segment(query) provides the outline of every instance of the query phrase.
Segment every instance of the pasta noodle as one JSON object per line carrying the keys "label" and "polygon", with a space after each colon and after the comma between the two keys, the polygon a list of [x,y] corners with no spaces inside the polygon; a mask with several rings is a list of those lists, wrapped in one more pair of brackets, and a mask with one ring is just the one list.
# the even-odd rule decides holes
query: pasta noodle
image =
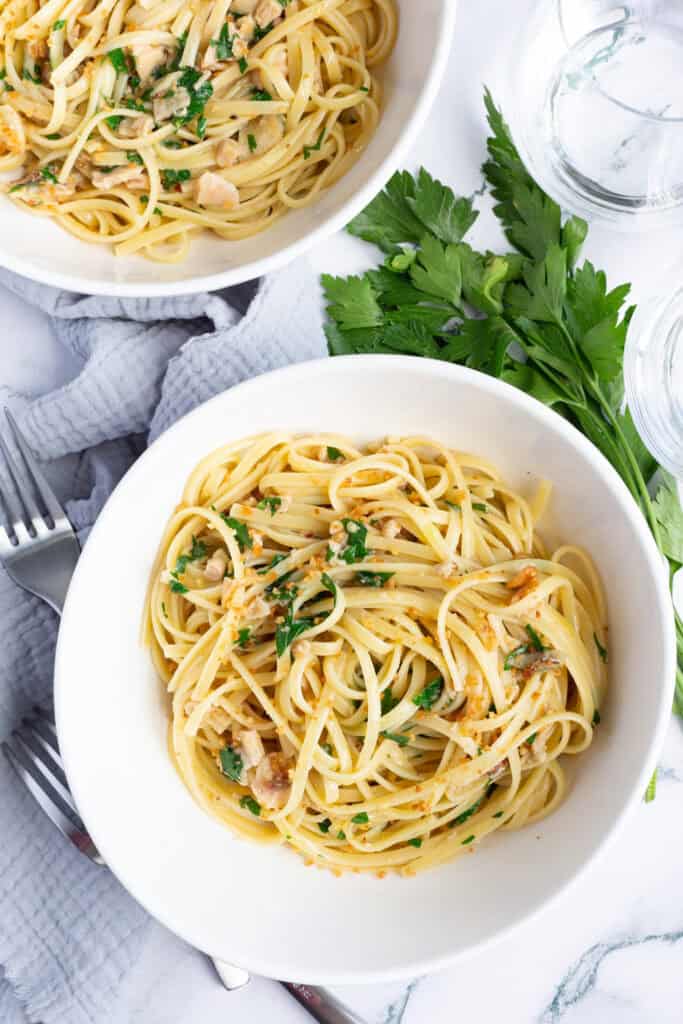
{"label": "pasta noodle", "polygon": [[398,28],[395,0],[199,0],[191,5],[173,0],[0,0],[0,170],[23,172],[5,187],[10,199],[36,215],[51,217],[81,240],[108,245],[119,255],[137,253],[157,261],[176,262],[185,257],[193,234],[205,228],[230,241],[263,232],[289,210],[311,203],[350,168],[372,136],[380,116],[381,88],[372,71],[391,54]]}
{"label": "pasta noodle", "polygon": [[[550,813],[567,795],[562,756],[582,753],[591,742],[606,682],[606,610],[599,580],[588,555],[571,545],[546,553],[529,501],[504,483],[489,462],[420,437],[391,438],[362,448],[340,435],[296,436],[275,432],[224,446],[197,466],[166,529],[151,577],[145,615],[145,637],[172,700],[170,753],[187,788],[206,811],[249,839],[288,844],[310,861],[330,869],[417,872],[470,850],[495,831],[522,827]],[[541,485],[540,509],[547,500],[547,485]]]}

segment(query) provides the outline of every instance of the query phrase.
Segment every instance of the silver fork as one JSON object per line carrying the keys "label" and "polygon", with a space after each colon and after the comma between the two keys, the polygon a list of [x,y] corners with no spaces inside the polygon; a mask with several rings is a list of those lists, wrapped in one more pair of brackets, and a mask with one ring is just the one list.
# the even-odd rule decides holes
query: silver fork
{"label": "silver fork", "polygon": [[[0,560],[14,583],[48,603],[60,615],[80,551],[79,544],[70,522],[35,460],[12,415],[4,410],[22,461],[16,461],[0,433],[0,446],[10,477],[10,486],[0,490],[9,518],[9,532],[0,522]],[[1,747],[10,762],[48,817],[71,842],[97,864],[105,865],[81,819],[70,792],[59,752],[55,723],[51,712],[35,707]],[[363,1024],[362,1020],[324,988],[282,982],[293,997],[321,1024]],[[240,988],[249,981],[249,973],[237,966],[211,958],[224,987],[230,990]]]}

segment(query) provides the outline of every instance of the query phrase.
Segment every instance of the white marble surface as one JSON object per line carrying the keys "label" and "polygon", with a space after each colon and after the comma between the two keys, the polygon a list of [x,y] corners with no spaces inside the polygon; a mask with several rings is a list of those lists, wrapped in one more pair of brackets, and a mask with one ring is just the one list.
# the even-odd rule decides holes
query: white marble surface
{"label": "white marble surface", "polygon": [[[442,974],[405,984],[339,990],[339,994],[372,1024],[445,1024],[456,1020],[516,1024],[652,1024],[678,1024],[683,1018],[683,813],[683,731],[680,723],[673,720],[661,759],[660,785],[655,803],[641,806],[608,856],[545,913],[490,950]],[[466,195],[480,189],[484,133],[481,98],[482,82],[488,83],[500,101],[505,101],[504,68],[516,56],[515,35],[529,0],[461,0],[459,25],[446,83],[410,163],[421,163]],[[132,1024],[189,1024],[202,1020],[240,1024],[295,1024],[310,1019],[276,983],[257,979],[241,992],[228,994],[221,987],[206,959],[160,928],[154,954],[142,958],[127,982]],[[51,336],[48,320],[0,289],[0,319],[4,327],[0,356],[0,382],[32,395],[69,379],[72,370]],[[608,270],[613,283],[631,279],[637,297],[650,291],[679,264],[680,244],[675,238],[636,239],[592,231],[587,251],[591,259]],[[339,236],[311,253],[316,268],[343,274],[370,262],[373,254],[355,241]],[[477,240],[493,245],[499,240],[489,218],[482,216],[476,230]]]}

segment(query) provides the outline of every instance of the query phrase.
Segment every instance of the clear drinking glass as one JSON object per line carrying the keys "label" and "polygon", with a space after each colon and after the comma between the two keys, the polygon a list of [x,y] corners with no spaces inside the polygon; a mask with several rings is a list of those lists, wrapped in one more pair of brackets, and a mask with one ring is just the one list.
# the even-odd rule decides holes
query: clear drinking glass
{"label": "clear drinking glass", "polygon": [[521,154],[534,178],[562,207],[589,220],[603,220],[624,228],[639,229],[683,223],[683,0],[636,0],[620,3],[609,0],[537,0],[516,47],[508,100],[503,104]]}
{"label": "clear drinking glass", "polygon": [[653,298],[640,303],[630,324],[625,352],[624,371],[627,401],[636,427],[647,447],[659,462],[683,482],[683,285],[665,297]]}

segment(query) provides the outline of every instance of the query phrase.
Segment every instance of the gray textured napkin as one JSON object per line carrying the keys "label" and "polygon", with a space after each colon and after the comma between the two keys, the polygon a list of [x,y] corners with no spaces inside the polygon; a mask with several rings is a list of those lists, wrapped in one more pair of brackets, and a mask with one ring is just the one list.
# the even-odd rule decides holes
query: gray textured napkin
{"label": "gray textured napkin", "polygon": [[[51,463],[47,470],[83,540],[113,487],[147,443],[199,403],[243,380],[275,367],[324,355],[318,280],[304,260],[260,283],[216,293],[165,299],[135,300],[72,295],[0,271],[0,284],[48,312],[58,340],[81,367],[75,378],[62,388],[29,401],[3,387],[0,367],[0,404],[12,408],[33,450]],[[158,931],[147,927],[148,917],[107,870],[92,865],[62,838],[20,783],[4,758],[0,758],[0,1021],[7,1024],[29,1021],[45,1024],[126,1024],[129,1015],[120,991],[126,973]],[[44,604],[17,590],[0,568],[0,740],[4,739],[31,704],[50,700],[57,618]]]}

